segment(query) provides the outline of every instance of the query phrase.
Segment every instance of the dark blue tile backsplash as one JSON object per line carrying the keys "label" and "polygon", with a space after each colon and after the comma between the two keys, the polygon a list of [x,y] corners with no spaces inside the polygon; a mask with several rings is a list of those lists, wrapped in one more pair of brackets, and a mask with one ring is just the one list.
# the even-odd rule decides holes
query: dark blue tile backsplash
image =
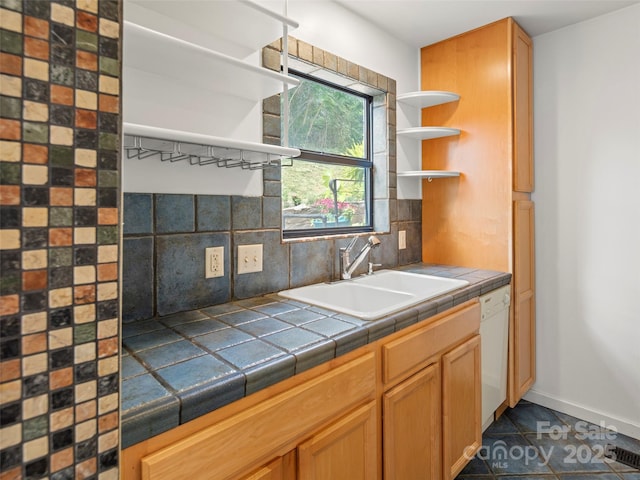
{"label": "dark blue tile backsplash", "polygon": [[[161,235],[156,236],[157,256],[157,310],[159,315],[163,316],[182,311],[202,308],[215,304],[228,302],[231,298],[230,278],[228,274],[222,277],[205,279],[205,248],[215,246],[223,246],[225,252],[229,252],[230,241],[228,233],[195,233],[197,234]],[[224,271],[228,273],[230,269],[229,255],[225,255],[224,264]]]}
{"label": "dark blue tile backsplash", "polygon": [[123,278],[123,287],[122,314],[124,322],[147,319],[152,317],[155,311],[154,304],[155,285],[154,280],[154,237],[125,237],[123,241],[123,269],[125,274]]}
{"label": "dark blue tile backsplash", "polygon": [[297,267],[291,271],[291,287],[296,287],[331,280],[327,275],[333,267],[335,255],[333,241],[327,240],[321,240],[312,242],[296,243],[291,245],[291,263]]}
{"label": "dark blue tile backsplash", "polygon": [[123,232],[125,235],[142,234],[153,234],[153,194],[124,194],[124,219]]}
{"label": "dark blue tile backsplash", "polygon": [[262,197],[252,197],[232,196],[232,226],[234,230],[245,230],[258,228],[262,228]]}
{"label": "dark blue tile backsplash", "polygon": [[[275,196],[251,197],[214,195],[124,193],[123,287],[123,320],[125,324],[226,303],[235,300],[246,299],[281,290],[338,278],[337,252],[349,239],[322,239],[283,243],[281,239],[281,221],[280,198]],[[371,261],[389,268],[421,261],[421,200],[394,200],[391,204],[391,232],[379,235],[383,245],[371,253]],[[237,275],[237,245],[263,243],[263,272]],[[205,279],[205,247],[224,246],[224,277]],[[407,250],[397,251],[397,231],[407,230]],[[367,269],[364,263],[356,273],[362,273]]]}
{"label": "dark blue tile backsplash", "polygon": [[155,196],[155,209],[156,233],[170,233],[191,232],[195,232],[195,199],[193,195],[181,194],[159,194]]}
{"label": "dark blue tile backsplash", "polygon": [[197,195],[197,227],[198,231],[231,231],[231,216],[230,197],[226,196]]}

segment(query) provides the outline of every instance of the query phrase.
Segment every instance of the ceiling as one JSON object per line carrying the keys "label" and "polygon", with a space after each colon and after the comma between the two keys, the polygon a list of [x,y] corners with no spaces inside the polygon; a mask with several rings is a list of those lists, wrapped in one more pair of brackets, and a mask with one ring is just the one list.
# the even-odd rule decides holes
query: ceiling
{"label": "ceiling", "polygon": [[410,45],[419,48],[509,16],[513,17],[524,30],[532,37],[611,12],[639,2],[639,1],[602,0],[596,1],[570,0],[469,0],[465,1],[451,0],[334,0],[338,3]]}

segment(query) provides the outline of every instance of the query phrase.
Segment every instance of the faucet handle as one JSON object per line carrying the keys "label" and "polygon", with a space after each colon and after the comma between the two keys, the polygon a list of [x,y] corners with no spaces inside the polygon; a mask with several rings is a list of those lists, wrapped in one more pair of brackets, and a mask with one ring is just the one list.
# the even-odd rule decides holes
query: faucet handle
{"label": "faucet handle", "polygon": [[383,265],[379,263],[376,263],[368,262],[368,270],[367,275],[372,275],[374,272],[374,267],[379,267]]}

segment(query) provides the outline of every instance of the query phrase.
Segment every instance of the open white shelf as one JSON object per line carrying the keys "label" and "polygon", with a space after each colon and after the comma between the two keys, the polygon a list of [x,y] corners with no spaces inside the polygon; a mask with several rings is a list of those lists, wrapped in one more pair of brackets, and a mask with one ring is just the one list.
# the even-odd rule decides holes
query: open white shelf
{"label": "open white shelf", "polygon": [[173,79],[182,84],[192,85],[201,89],[257,101],[282,92],[285,84],[289,87],[300,84],[297,79],[251,64],[187,41],[130,22],[124,21],[124,64],[130,67]]}
{"label": "open white shelf", "polygon": [[[460,99],[459,95],[451,92],[441,91],[417,91],[398,95],[397,98],[398,103],[421,109],[456,101]],[[400,129],[396,132],[399,137],[421,140],[426,140],[459,135],[461,131],[455,128],[432,126],[423,126]],[[396,172],[398,177],[411,178],[423,178],[430,182],[434,179],[439,178],[444,178],[459,177],[462,173],[455,171],[431,170],[412,170]]]}
{"label": "open white shelf", "polygon": [[416,171],[411,171],[397,172],[397,176],[400,177],[426,178],[430,181],[435,178],[442,178],[459,177],[461,172],[453,171],[431,170],[418,170]]}
{"label": "open white shelf", "polygon": [[162,161],[174,162],[179,161],[187,161],[193,165],[215,165],[223,167],[240,167],[246,169],[258,169],[280,165],[279,160],[296,157],[301,154],[299,149],[206,135],[183,131],[128,123],[123,123],[123,131],[124,137],[123,146],[127,153],[127,157],[142,159],[156,156]]}
{"label": "open white shelf", "polygon": [[397,101],[404,104],[419,108],[424,108],[460,100],[460,95],[450,92],[442,91],[417,91],[398,95],[397,97]]}
{"label": "open white shelf", "polygon": [[[283,36],[283,24],[291,31],[299,26],[298,22],[266,7],[258,1],[246,0],[212,0],[208,1],[196,0],[127,0],[124,5],[125,20],[202,46],[238,58],[244,58]],[[249,24],[251,28],[242,28]]]}
{"label": "open white shelf", "polygon": [[442,137],[459,135],[460,131],[459,129],[444,127],[410,127],[412,128],[398,129],[396,133],[400,136],[422,140],[439,138]]}

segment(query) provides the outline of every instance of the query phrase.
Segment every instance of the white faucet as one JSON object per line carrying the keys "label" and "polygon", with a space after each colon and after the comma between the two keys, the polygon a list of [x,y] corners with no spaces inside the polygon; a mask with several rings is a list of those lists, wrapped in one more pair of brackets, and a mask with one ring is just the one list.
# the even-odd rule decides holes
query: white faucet
{"label": "white faucet", "polygon": [[367,242],[353,260],[351,261],[349,257],[352,249],[354,248],[358,240],[358,236],[353,238],[347,247],[340,247],[340,263],[341,279],[350,279],[355,270],[364,259],[371,249],[379,246],[381,242],[377,237],[372,235],[368,238]]}

